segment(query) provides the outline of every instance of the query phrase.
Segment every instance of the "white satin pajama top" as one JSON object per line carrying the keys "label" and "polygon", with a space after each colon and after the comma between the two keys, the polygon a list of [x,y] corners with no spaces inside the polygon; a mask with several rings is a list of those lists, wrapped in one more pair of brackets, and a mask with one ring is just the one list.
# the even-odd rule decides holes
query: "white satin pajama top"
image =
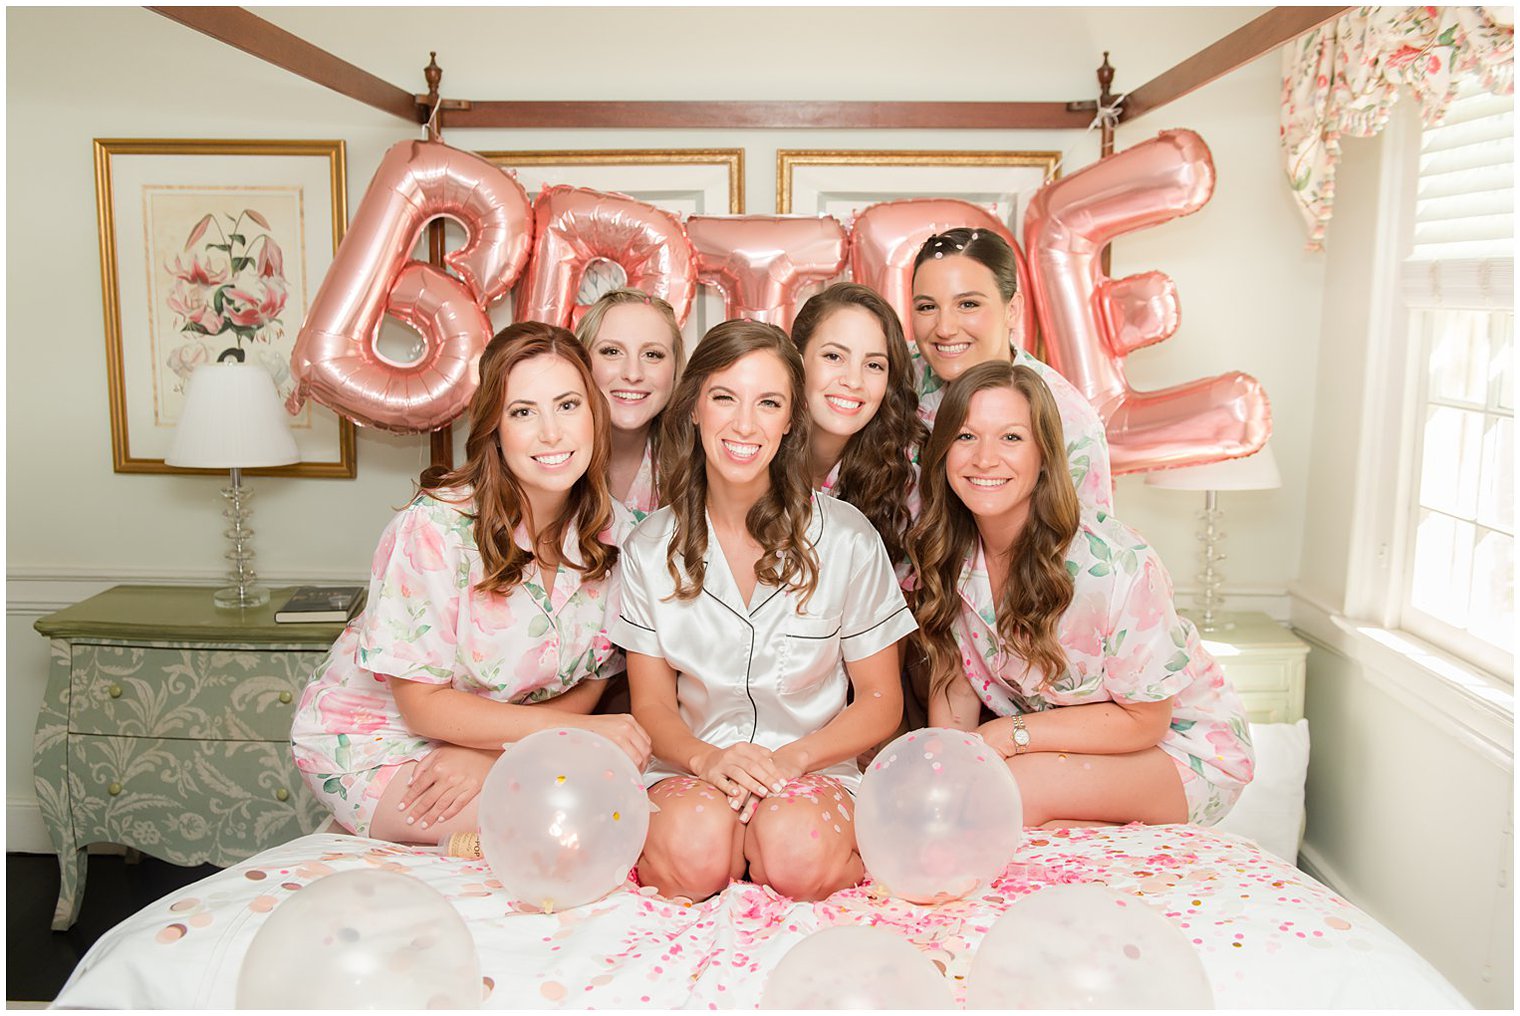
{"label": "white satin pajama top", "polygon": [[[750,606],[743,602],[709,519],[705,585],[694,600],[674,600],[675,583],[666,565],[667,548],[674,534],[674,511],[668,506],[649,515],[623,543],[621,559],[621,604],[607,637],[629,651],[664,659],[678,672],[677,697],[681,715],[697,738],[723,748],[746,740],[774,750],[822,728],[845,707],[850,684],[843,664],[869,657],[917,629],[878,533],[856,508],[831,496],[815,494],[808,535],[820,562],[818,587],[802,611],[799,594],[758,582]],[[853,758],[820,771],[854,791],[861,777]],[[645,773],[646,785],[686,772],[656,758]]]}

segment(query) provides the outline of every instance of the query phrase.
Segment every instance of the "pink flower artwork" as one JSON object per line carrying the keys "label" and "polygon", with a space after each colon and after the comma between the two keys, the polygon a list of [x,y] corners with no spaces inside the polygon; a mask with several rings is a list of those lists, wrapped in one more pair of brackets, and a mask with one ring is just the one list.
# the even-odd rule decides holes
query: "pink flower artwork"
{"label": "pink flower artwork", "polygon": [[232,345],[218,354],[218,359],[230,352],[240,362],[245,360],[245,344],[268,341],[284,334],[281,319],[288,301],[288,285],[284,273],[283,251],[270,234],[266,217],[250,207],[238,215],[206,213],[190,231],[183,250],[165,262],[163,268],[176,280],[166,301],[180,332],[209,339],[231,332]]}

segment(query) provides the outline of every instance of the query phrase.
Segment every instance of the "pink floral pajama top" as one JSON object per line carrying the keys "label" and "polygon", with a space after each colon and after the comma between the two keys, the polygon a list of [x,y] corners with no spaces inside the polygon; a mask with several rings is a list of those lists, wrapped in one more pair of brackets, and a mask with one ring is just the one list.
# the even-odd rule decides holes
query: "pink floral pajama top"
{"label": "pink floral pajama top", "polygon": [[[559,567],[551,588],[546,589],[536,569],[506,595],[476,590],[485,570],[474,537],[473,500],[450,505],[423,492],[385,528],[374,557],[367,608],[348,625],[303,692],[290,733],[297,768],[344,825],[364,835],[380,788],[369,785],[381,769],[424,757],[436,744],[408,730],[387,684],[388,677],[449,686],[497,701],[532,704],[561,694],[585,679],[605,679],[623,671],[623,657],[605,637],[605,610],[617,573],[589,582],[568,566]],[[631,519],[616,505],[614,526],[603,542],[613,542],[631,527]],[[566,560],[579,560],[573,526],[561,550]],[[527,533],[519,528],[518,543],[527,546]]]}
{"label": "pink floral pajama top", "polygon": [[1157,556],[1139,534],[1104,512],[1084,512],[1080,528],[1067,553],[1066,567],[1075,580],[1074,598],[1060,621],[1059,639],[1067,653],[1069,669],[1041,692],[1042,673],[1031,672],[1023,660],[1008,654],[996,629],[995,607],[983,547],[964,563],[959,585],[963,608],[953,627],[966,677],[982,701],[999,716],[1107,701],[1140,702],[1173,698],[1172,726],[1159,745],[1177,764],[1189,805],[1189,822],[1212,825],[1229,811],[1254,772],[1254,755],[1243,705],[1219,666],[1203,648],[1193,623],[1175,612],[1171,579]]}

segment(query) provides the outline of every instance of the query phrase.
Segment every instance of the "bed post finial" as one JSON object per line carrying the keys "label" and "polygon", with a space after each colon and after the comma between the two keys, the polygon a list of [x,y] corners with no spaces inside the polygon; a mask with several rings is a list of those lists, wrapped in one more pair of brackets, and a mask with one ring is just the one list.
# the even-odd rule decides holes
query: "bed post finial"
{"label": "bed post finial", "polygon": [[1103,62],[1096,72],[1097,79],[1100,89],[1099,102],[1100,106],[1111,106],[1116,98],[1111,92],[1111,88],[1115,74],[1115,70],[1109,63],[1109,51],[1103,51]]}
{"label": "bed post finial", "polygon": [[429,140],[438,141],[440,136],[439,116],[441,99],[440,90],[442,70],[436,61],[436,51],[430,51],[430,61],[423,71],[428,90],[426,101],[429,117],[427,124]]}

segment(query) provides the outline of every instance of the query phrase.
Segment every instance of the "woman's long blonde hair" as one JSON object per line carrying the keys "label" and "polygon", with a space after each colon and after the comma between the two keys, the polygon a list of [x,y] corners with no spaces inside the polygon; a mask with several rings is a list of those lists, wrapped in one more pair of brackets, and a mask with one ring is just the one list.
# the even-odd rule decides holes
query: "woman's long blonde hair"
{"label": "woman's long blonde hair", "polygon": [[489,342],[479,361],[480,384],[468,407],[469,429],[463,465],[449,471],[428,470],[420,483],[425,491],[442,502],[459,503],[455,490],[470,487],[474,499],[473,526],[485,573],[477,588],[504,594],[517,585],[536,554],[519,547],[512,535],[526,515],[527,497],[506,465],[499,438],[509,375],[516,365],[538,356],[554,356],[572,365],[582,379],[594,425],[594,440],[588,471],[572,486],[560,517],[552,520],[534,520],[540,525],[547,523],[544,539],[559,548],[570,523],[576,525],[581,563],[563,562],[593,580],[606,575],[617,558],[618,550],[601,542],[599,537],[612,523],[612,507],[606,476],[610,453],[610,415],[604,400],[598,398],[586,351],[567,329],[539,322],[521,322],[506,327]]}
{"label": "woman's long blonde hair", "polygon": [[750,353],[761,351],[775,355],[785,367],[790,383],[790,427],[769,465],[770,487],[748,511],[745,527],[763,550],[754,570],[759,581],[800,593],[803,606],[818,586],[818,559],[806,536],[812,510],[809,476],[810,418],[803,396],[804,374],[801,356],[782,328],[749,320],[728,320],[709,330],[696,348],[664,414],[660,467],[675,517],[674,533],[667,552],[667,567],[675,583],[676,600],[695,599],[704,584],[708,531],[705,512],[708,488],[705,451],[692,415],[707,379]]}
{"label": "woman's long blonde hair", "polygon": [[[678,383],[685,368],[686,356],[682,334],[672,306],[665,300],[635,288],[618,288],[605,293],[588,307],[575,328],[575,336],[589,353],[594,354],[594,345],[606,315],[614,307],[626,305],[642,305],[653,309],[663,320],[669,329],[674,367],[673,383]],[[653,479],[657,506],[666,503],[660,495],[660,479],[659,468],[663,410],[651,419],[649,430],[650,457],[654,472]]]}
{"label": "woman's long blonde hair", "polygon": [[1029,401],[1032,435],[1041,455],[1041,470],[1030,499],[1029,518],[1011,550],[1007,580],[996,605],[996,630],[1010,653],[1044,675],[1041,688],[1063,676],[1069,663],[1058,637],[1059,620],[1074,596],[1074,581],[1066,566],[1067,551],[1080,525],[1080,507],[1067,465],[1064,436],[1056,403],[1044,381],[1030,367],[991,360],[968,369],[947,388],[921,462],[922,511],[909,536],[909,556],[919,579],[915,608],[920,640],[929,658],[931,695],[939,695],[962,671],[961,657],[952,627],[962,607],[958,587],[963,563],[974,554],[979,536],[974,516],[949,485],[946,468],[948,452],[962,429],[973,397],[981,391],[1003,388],[1019,392]]}

